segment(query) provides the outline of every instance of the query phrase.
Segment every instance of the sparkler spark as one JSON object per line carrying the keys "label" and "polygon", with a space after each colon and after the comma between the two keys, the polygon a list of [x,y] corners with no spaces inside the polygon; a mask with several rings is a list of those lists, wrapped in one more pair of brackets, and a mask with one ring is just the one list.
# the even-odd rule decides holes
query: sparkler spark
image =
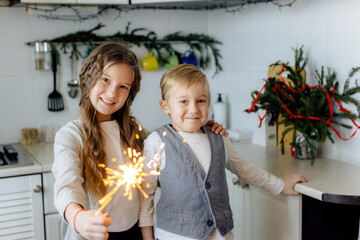
{"label": "sparkler spark", "polygon": [[132,188],[138,187],[137,188],[147,199],[148,195],[142,190],[141,184],[147,174],[143,171],[144,163],[144,157],[139,157],[140,153],[136,152],[136,150],[129,148],[128,151],[128,155],[130,159],[133,158],[132,162],[129,162],[125,164],[118,166],[118,170],[109,168],[102,164],[97,165],[100,167],[105,168],[107,176],[107,178],[102,180],[106,186],[115,186],[112,190],[101,199],[98,201],[101,206],[96,213],[97,216],[112,199],[112,197],[118,190],[122,186],[126,187],[125,188],[124,196],[128,196],[128,199],[131,200],[133,196],[132,193]]}
{"label": "sparkler spark", "polygon": [[[112,190],[101,199],[99,200],[100,208],[96,211],[95,215],[98,215],[112,199],[112,197],[118,190],[122,186],[126,187],[125,188],[124,196],[128,196],[128,200],[132,200],[132,188],[137,187],[140,192],[141,192],[146,199],[148,196],[144,191],[141,186],[142,182],[147,175],[160,175],[159,171],[157,170],[158,162],[160,158],[158,153],[152,158],[146,166],[150,169],[154,169],[147,173],[143,171],[145,158],[141,156],[141,153],[132,148],[128,148],[126,152],[124,149],[124,155],[128,154],[128,156],[131,161],[125,164],[118,166],[118,169],[112,169],[105,166],[105,164],[98,164],[99,167],[105,168],[107,176],[107,178],[102,180],[106,186],[115,186]],[[160,149],[164,148],[165,144],[160,145]],[[149,188],[149,183],[147,183],[145,188]],[[112,161],[115,162],[117,158],[113,158]],[[140,132],[142,129],[141,125],[139,125]]]}

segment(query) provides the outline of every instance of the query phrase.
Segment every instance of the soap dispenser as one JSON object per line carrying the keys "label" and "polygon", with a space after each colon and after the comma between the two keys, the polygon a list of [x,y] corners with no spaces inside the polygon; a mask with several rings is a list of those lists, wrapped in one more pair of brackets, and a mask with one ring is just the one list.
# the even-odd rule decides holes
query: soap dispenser
{"label": "soap dispenser", "polygon": [[222,99],[221,93],[219,93],[218,96],[217,102],[214,103],[213,112],[214,116],[214,120],[220,124],[222,124],[224,128],[227,128],[227,109],[226,104]]}

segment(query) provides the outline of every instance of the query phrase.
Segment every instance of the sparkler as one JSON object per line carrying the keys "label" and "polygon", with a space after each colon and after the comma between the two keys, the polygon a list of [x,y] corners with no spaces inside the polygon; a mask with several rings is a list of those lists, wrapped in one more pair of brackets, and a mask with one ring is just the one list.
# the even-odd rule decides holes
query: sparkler
{"label": "sparkler", "polygon": [[141,184],[144,178],[147,174],[143,171],[144,161],[144,157],[138,157],[140,153],[137,153],[134,149],[128,148],[128,154],[130,158],[132,157],[134,161],[118,166],[119,170],[112,169],[105,166],[105,164],[99,164],[99,167],[105,168],[107,176],[103,181],[106,186],[116,186],[112,190],[101,199],[98,201],[101,206],[97,211],[96,214],[97,216],[112,199],[112,196],[116,193],[121,186],[125,186],[125,191],[124,196],[128,196],[128,199],[131,200],[133,196],[132,195],[132,188],[137,187],[140,192],[147,198],[149,196],[142,190]]}
{"label": "sparkler", "polygon": [[[141,186],[142,181],[143,181],[145,176],[150,175],[159,175],[157,168],[157,164],[160,158],[158,153],[152,158],[146,166],[150,169],[154,168],[148,173],[143,171],[145,158],[141,154],[134,149],[129,148],[123,153],[128,155],[129,159],[132,159],[132,161],[122,165],[119,165],[118,170],[109,168],[104,165],[106,164],[98,164],[99,167],[105,168],[107,176],[107,178],[102,180],[106,186],[115,186],[112,190],[101,199],[99,200],[100,208],[96,211],[95,215],[98,215],[112,199],[112,197],[118,190],[121,186],[125,186],[125,191],[124,196],[128,196],[129,201],[132,199],[132,188],[137,187],[140,192],[141,192],[146,199],[148,196],[144,191]],[[164,143],[160,147],[161,150],[165,145]],[[141,125],[139,125],[140,132],[142,129]],[[114,157],[112,161],[117,161]],[[136,135],[136,139],[140,136]],[[147,183],[147,189],[149,186]]]}

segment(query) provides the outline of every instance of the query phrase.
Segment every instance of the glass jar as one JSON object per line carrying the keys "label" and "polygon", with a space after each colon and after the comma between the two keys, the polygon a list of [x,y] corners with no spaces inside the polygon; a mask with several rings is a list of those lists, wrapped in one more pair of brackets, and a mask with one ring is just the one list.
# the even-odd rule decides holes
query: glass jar
{"label": "glass jar", "polygon": [[35,48],[35,69],[38,70],[50,70],[51,68],[51,47],[49,43],[47,42],[35,42],[34,46]]}

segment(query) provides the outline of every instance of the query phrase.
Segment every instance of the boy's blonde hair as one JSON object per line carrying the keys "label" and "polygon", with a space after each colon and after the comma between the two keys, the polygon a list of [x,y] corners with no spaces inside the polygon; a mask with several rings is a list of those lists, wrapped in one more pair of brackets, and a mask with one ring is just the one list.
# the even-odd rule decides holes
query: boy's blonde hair
{"label": "boy's blonde hair", "polygon": [[181,64],[164,73],[162,77],[160,83],[161,92],[162,96],[162,100],[166,100],[169,96],[168,95],[169,90],[174,87],[179,87],[188,88],[195,84],[200,84],[200,86],[206,89],[208,93],[209,99],[210,104],[210,89],[208,81],[205,74],[197,67],[193,65],[189,64]]}

